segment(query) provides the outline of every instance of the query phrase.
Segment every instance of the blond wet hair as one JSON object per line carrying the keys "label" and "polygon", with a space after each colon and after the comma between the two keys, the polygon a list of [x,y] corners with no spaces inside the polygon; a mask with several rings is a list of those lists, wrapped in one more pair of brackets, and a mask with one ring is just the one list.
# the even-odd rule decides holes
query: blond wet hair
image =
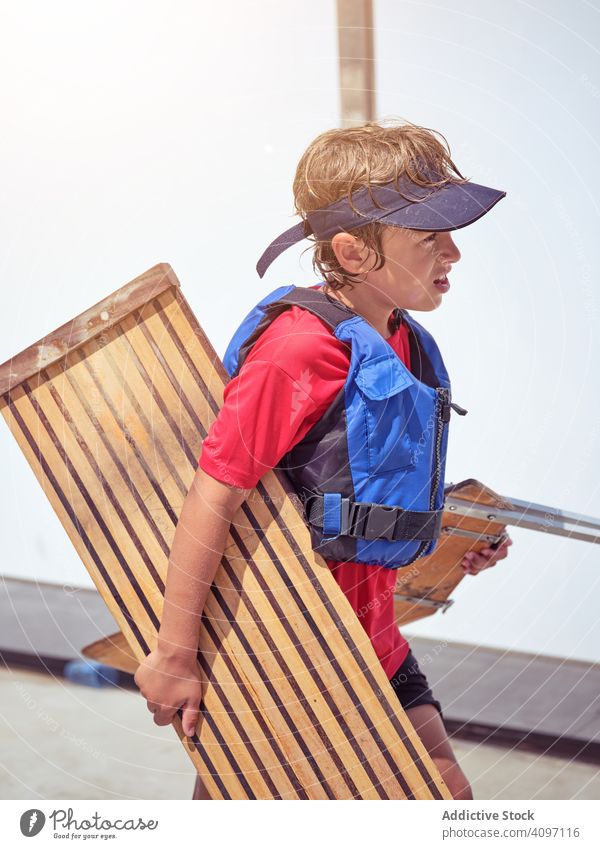
{"label": "blond wet hair", "polygon": [[[436,189],[450,182],[460,183],[467,182],[453,162],[447,140],[440,132],[408,122],[369,122],[360,126],[326,131],[313,140],[302,156],[297,166],[293,187],[295,210],[305,220],[308,213],[327,206],[345,196],[351,200],[352,192],[367,186],[384,185],[405,175],[420,186]],[[354,276],[340,267],[329,239],[320,241],[311,236],[314,242],[313,267],[316,273],[322,276],[330,288],[335,290],[351,284]],[[384,263],[381,238],[387,224],[374,222],[352,230],[352,234],[375,252],[375,268],[381,268]]]}

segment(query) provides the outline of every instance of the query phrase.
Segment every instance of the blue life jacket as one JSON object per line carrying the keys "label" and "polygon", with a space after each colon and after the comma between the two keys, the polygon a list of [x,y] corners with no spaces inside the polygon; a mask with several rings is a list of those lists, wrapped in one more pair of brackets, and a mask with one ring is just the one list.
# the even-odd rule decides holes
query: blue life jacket
{"label": "blue life jacket", "polygon": [[412,373],[382,336],[366,320],[320,289],[283,285],[266,296],[249,313],[232,338],[223,360],[230,377],[236,376],[258,337],[279,314],[294,305],[310,311],[330,326],[336,338],[352,347],[347,381],[324,414],[299,443],[283,457],[277,467],[285,470],[303,503],[314,550],[327,559],[399,568],[433,552],[440,533],[444,496],[444,473],[451,406],[463,415],[466,411],[451,402],[450,381],[439,350],[432,336],[402,309],[393,311],[397,328],[404,321],[409,329]]}

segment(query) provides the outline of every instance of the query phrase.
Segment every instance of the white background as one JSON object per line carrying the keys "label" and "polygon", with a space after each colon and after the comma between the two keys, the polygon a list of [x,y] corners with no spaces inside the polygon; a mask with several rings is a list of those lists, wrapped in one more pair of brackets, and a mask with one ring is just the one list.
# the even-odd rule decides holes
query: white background
{"label": "white background", "polygon": [[[284,254],[260,282],[253,267],[271,238],[293,223],[291,183],[298,158],[315,135],[339,123],[337,35],[334,2],[142,2],[92,4],[62,1],[5,3],[0,6],[0,172],[2,177],[0,363],[155,264],[169,261],[202,325],[221,355],[239,320],[258,299],[278,285],[314,283],[305,244]],[[438,312],[414,316],[436,335],[452,377],[454,399],[470,411],[466,418],[453,418],[446,479],[454,482],[473,476],[502,494],[600,516],[599,468],[598,341],[598,147],[600,9],[596,2],[399,2],[376,0],[375,9],[378,117],[404,118],[444,132],[461,173],[509,193],[490,215],[455,235],[463,255],[452,276],[452,288]],[[453,609],[410,627],[410,633],[589,660],[599,660],[597,602],[600,565],[597,546],[516,529],[511,554],[500,566],[460,584]],[[90,586],[89,578],[5,425],[0,426],[2,575]]]}
{"label": "white background", "polygon": [[[385,841],[397,824],[399,808],[392,804],[383,809],[374,799],[358,806],[350,800],[338,800],[336,807],[312,801],[311,816],[300,818],[295,801],[278,800],[276,806],[268,801],[256,801],[250,806],[239,800],[228,801],[228,819],[224,828],[222,810],[217,801],[209,801],[198,807],[186,801],[155,800],[151,802],[134,800],[36,800],[30,801],[0,801],[0,828],[11,846],[26,846],[30,838],[22,835],[19,822],[24,813],[36,809],[44,814],[45,822],[42,830],[35,837],[37,846],[58,845],[54,835],[73,835],[64,845],[113,845],[121,849],[131,846],[164,846],[166,840],[185,843],[191,829],[201,829],[207,844],[222,843],[226,834],[226,846],[241,844],[269,849],[280,846],[283,833],[288,849],[301,849],[318,836],[320,840],[367,845],[372,841]],[[599,833],[595,801],[554,800],[534,801],[436,802],[433,808],[428,801],[411,801],[412,816],[403,816],[402,833],[404,838],[429,847],[480,846],[483,837],[465,838],[464,833],[497,828],[500,832],[532,828],[551,828],[556,837],[545,838],[505,836],[485,839],[487,847],[505,847],[541,844],[545,847],[574,845],[581,849],[597,846]],[[60,824],[68,821],[70,807],[72,820],[80,824],[98,814],[99,821],[133,820],[135,824],[152,822],[152,830],[97,830],[66,829]],[[443,816],[464,816],[465,812],[475,819],[451,820]],[[241,809],[236,816],[230,812],[236,803]],[[566,836],[575,829],[579,830],[577,838]],[[102,833],[115,838],[106,840],[99,838]],[[498,821],[483,817],[498,814]],[[85,833],[99,837],[84,840]],[[509,819],[520,814],[524,819]],[[443,835],[453,829],[452,836]]]}

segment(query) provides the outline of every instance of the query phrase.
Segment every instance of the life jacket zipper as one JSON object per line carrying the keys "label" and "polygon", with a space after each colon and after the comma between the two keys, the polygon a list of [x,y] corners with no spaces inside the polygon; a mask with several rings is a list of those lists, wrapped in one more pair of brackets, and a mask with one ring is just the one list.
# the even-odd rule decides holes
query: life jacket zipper
{"label": "life jacket zipper", "polygon": [[435,510],[435,499],[437,492],[441,470],[441,448],[444,429],[444,425],[450,421],[451,410],[450,395],[449,389],[439,386],[436,390],[438,406],[437,429],[436,434],[433,479],[430,496],[430,510]]}

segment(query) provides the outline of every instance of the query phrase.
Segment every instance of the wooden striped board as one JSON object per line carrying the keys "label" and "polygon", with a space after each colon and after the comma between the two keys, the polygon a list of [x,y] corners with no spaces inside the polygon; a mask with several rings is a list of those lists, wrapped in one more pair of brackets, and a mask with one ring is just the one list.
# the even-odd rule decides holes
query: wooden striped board
{"label": "wooden striped board", "polygon": [[[448,598],[465,576],[460,562],[468,551],[480,551],[490,545],[491,540],[502,538],[507,527],[496,519],[478,518],[455,513],[447,506],[443,513],[440,540],[431,554],[416,561],[404,569],[398,570],[394,605],[397,624],[402,627],[409,623],[447,609],[453,602]],[[484,504],[494,508],[510,508],[510,504],[505,498],[475,479],[469,479],[445,487],[445,495],[452,494],[474,504]]]}
{"label": "wooden striped board", "polygon": [[[197,733],[191,739],[183,735],[179,713],[173,724],[212,799],[450,799],[450,794],[401,707],[358,620],[323,560],[314,554],[298,501],[284,473],[274,470],[266,475],[238,511],[202,619],[198,657],[208,681]],[[168,264],[157,265],[0,367],[1,412],[138,662],[155,646],[160,622],[169,551],[179,513],[196,469],[202,441],[219,410],[228,376],[182,294],[176,276]]]}
{"label": "wooden striped board", "polygon": [[[505,534],[506,526],[500,523],[495,516],[482,518],[457,514],[448,509],[443,513],[441,538],[433,554],[415,561],[409,568],[399,570],[395,594],[395,612],[398,625],[402,626],[440,611],[444,612],[453,603],[449,596],[466,576],[460,564],[467,551],[479,551]],[[135,673],[137,662],[122,633],[114,633],[83,648],[82,653],[89,658],[129,673]],[[445,491],[463,499],[468,503],[485,505],[495,509],[515,509],[508,500],[475,479],[470,479],[447,486]]]}

